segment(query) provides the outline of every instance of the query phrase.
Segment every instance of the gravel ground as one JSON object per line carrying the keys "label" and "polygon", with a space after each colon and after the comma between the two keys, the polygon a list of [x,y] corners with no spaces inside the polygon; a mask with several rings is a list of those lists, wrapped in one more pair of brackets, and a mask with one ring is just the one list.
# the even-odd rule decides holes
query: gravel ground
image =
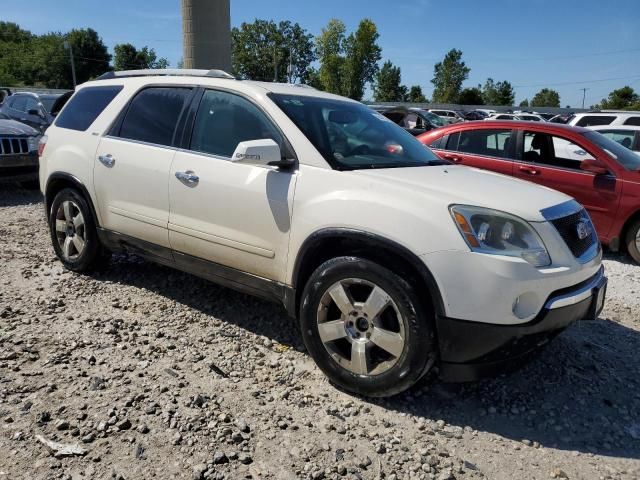
{"label": "gravel ground", "polygon": [[40,195],[5,186],[0,193],[0,479],[266,478],[435,479],[638,479],[640,470],[640,269],[618,256],[608,256],[605,262],[610,282],[607,306],[599,320],[574,325],[550,344],[531,364],[512,374],[472,384],[446,385],[427,378],[411,391],[393,399],[373,401],[348,395],[331,386],[306,354],[291,321],[279,307],[130,256],[116,256],[105,271],[88,276],[69,273],[56,261],[46,229]]}

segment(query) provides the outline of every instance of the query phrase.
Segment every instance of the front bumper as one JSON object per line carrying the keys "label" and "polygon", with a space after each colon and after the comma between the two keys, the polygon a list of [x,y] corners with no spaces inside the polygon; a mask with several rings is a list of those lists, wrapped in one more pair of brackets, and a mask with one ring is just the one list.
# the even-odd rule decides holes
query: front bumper
{"label": "front bumper", "polygon": [[39,161],[37,152],[30,152],[32,153],[24,154],[0,155],[0,180],[21,181],[34,180],[38,179]]}
{"label": "front bumper", "polygon": [[602,266],[594,276],[572,287],[556,291],[547,300],[544,307],[535,319],[523,324],[511,325],[484,323],[454,319],[440,316],[436,319],[439,342],[441,364],[440,375],[445,381],[462,382],[471,380],[516,368],[568,326],[576,321],[597,318],[603,307],[606,293],[607,280]]}

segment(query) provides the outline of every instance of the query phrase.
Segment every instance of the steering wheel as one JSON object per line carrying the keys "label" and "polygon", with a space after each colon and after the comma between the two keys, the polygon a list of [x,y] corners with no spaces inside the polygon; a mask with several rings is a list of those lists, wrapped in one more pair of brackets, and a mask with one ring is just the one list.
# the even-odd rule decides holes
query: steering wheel
{"label": "steering wheel", "polygon": [[349,152],[349,156],[361,155],[365,155],[371,152],[371,150],[369,146],[365,144],[362,144],[354,148]]}

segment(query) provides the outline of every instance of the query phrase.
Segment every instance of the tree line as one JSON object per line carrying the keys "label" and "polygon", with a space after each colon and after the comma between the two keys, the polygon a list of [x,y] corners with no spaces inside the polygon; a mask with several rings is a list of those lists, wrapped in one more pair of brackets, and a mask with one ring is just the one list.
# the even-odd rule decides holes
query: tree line
{"label": "tree line", "polygon": [[[515,105],[515,90],[509,81],[490,78],[475,87],[462,88],[471,71],[464,61],[462,51],[454,48],[435,64],[432,78],[433,92],[431,99],[427,99],[419,85],[406,86],[402,82],[400,67],[388,60],[383,62],[377,27],[374,21],[364,18],[354,32],[348,32],[344,22],[332,18],[316,37],[298,24],[290,21],[257,20],[232,28],[232,69],[236,77],[253,80],[303,83],[328,92],[361,101],[369,84],[372,88],[374,100],[380,102],[444,103],[474,105]],[[146,46],[139,48],[130,43],[115,44],[112,55],[96,31],[90,28],[36,35],[14,23],[0,21],[0,86],[41,86],[49,88],[73,88],[69,47],[73,53],[78,84],[111,70],[167,68],[170,62]],[[593,108],[640,110],[640,97],[631,87],[626,86],[612,92]],[[549,88],[543,88],[530,99],[521,101],[519,107],[560,107],[560,94]]]}
{"label": "tree line", "polygon": [[151,68],[166,68],[169,64],[165,58],[159,58],[154,50],[145,46],[139,49],[130,43],[116,44],[112,55],[96,31],[90,28],[82,29],[74,29],[66,33],[52,32],[41,35],[36,35],[14,23],[0,21],[0,86],[19,86],[23,85],[65,89],[73,88],[69,47],[74,59],[77,83],[82,83],[98,76],[110,70],[121,70]]}

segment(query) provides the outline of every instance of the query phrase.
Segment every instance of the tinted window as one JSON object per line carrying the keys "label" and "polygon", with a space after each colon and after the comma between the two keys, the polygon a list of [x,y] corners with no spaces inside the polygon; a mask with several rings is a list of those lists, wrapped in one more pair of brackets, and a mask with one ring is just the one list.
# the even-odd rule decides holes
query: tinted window
{"label": "tinted window", "polygon": [[602,115],[597,116],[591,115],[592,116],[587,115],[579,119],[575,125],[585,127],[590,126],[605,125],[609,125],[615,120],[616,116],[600,116]]}
{"label": "tinted window", "polygon": [[595,158],[580,146],[564,138],[543,133],[531,132],[524,132],[524,149],[522,158],[526,161],[538,164],[571,169],[580,170],[581,162],[586,159],[593,159]]}
{"label": "tinted window", "polygon": [[25,111],[34,110],[40,110],[39,102],[34,98],[32,97],[28,97],[26,101]]}
{"label": "tinted window", "polygon": [[506,158],[508,154],[509,143],[511,135],[511,131],[507,129],[480,129],[476,130],[469,130],[460,132],[456,150],[461,152],[480,155]]}
{"label": "tinted window", "polygon": [[625,125],[640,126],[640,116],[635,116],[637,117],[629,117],[624,123]]}
{"label": "tinted window", "polygon": [[440,137],[436,139],[427,144],[430,148],[440,149],[440,145],[444,137]]}
{"label": "tinted window", "polygon": [[174,133],[180,116],[186,104],[187,98],[191,92],[191,88],[161,87],[146,88],[136,95],[131,102],[122,123],[118,137],[160,145],[172,145]]}
{"label": "tinted window", "polygon": [[40,97],[40,101],[44,107],[47,112],[51,112],[51,110],[55,102],[61,95],[41,95]]}
{"label": "tinted window", "polygon": [[269,94],[277,105],[297,126],[332,167],[341,170],[412,167],[442,164],[440,159],[405,130],[378,113],[359,103],[335,99],[306,96]]}
{"label": "tinted window", "polygon": [[70,100],[58,116],[55,123],[57,127],[81,131],[86,131],[89,127],[112,100],[122,90],[123,86],[102,86],[100,87],[89,87],[79,90]]}
{"label": "tinted window", "polygon": [[10,104],[11,108],[12,108],[19,111],[26,112],[26,104],[27,98],[24,96],[15,96]]}
{"label": "tinted window", "polygon": [[205,92],[200,104],[194,125],[191,143],[191,149],[197,151],[213,154],[225,157],[231,157],[239,142],[263,139],[272,139],[278,143],[282,149],[284,148],[282,136],[273,124],[261,110],[249,101],[237,95],[223,92],[209,90]]}

